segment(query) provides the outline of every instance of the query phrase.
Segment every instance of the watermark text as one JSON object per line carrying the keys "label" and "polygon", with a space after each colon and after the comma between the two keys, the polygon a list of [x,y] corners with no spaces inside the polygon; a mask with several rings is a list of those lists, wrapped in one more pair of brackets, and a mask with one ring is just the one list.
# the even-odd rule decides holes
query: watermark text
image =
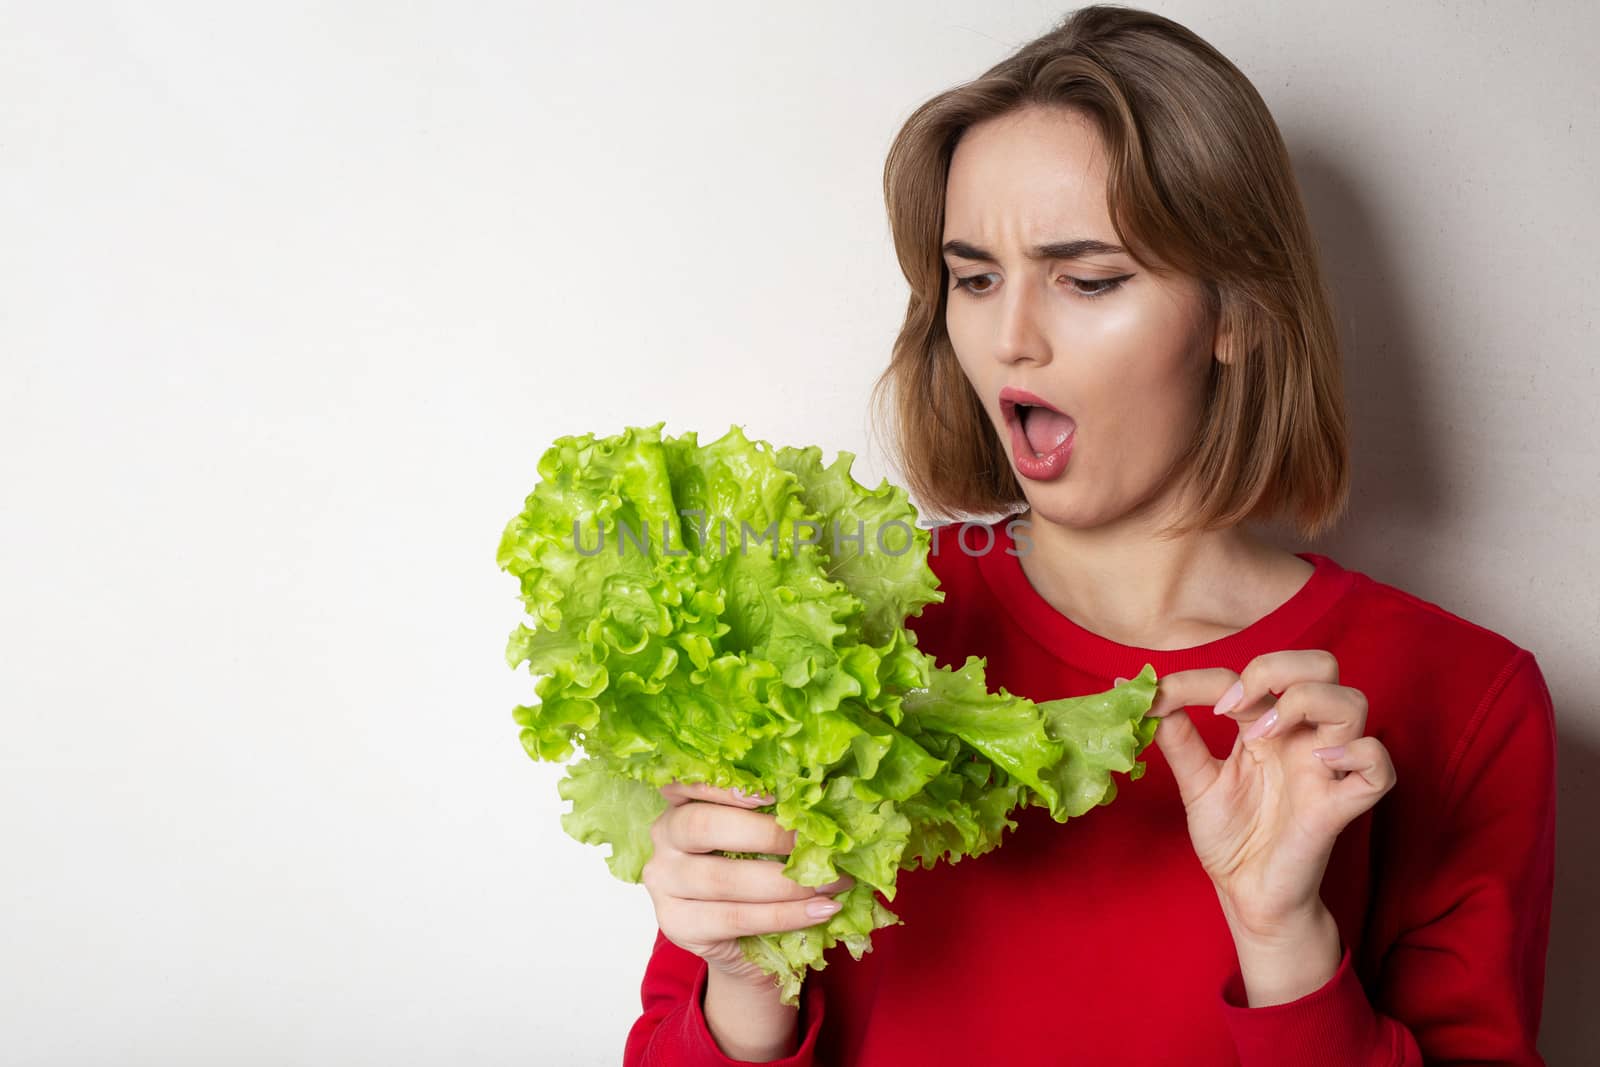
{"label": "watermark text", "polygon": [[[855,519],[854,530],[834,518],[826,529],[821,522],[803,519],[788,524],[787,538],[781,536],[778,519],[759,528],[742,519],[735,526],[724,517],[713,523],[703,509],[682,509],[679,516],[693,520],[693,544],[708,551],[713,543],[722,557],[734,552],[745,556],[754,550],[777,559],[780,544],[788,543],[791,555],[798,555],[804,545],[823,547],[831,558],[876,553],[897,557],[910,551],[917,541],[912,524],[896,518],[869,526],[864,519]],[[1002,526],[980,522],[942,523],[917,520],[916,527],[924,530],[948,526],[942,537],[932,540],[928,554],[937,556],[943,541],[952,540],[959,551],[970,557],[987,555],[1003,545],[1006,554],[1019,557],[1031,551],[1028,520],[1013,517]],[[653,537],[656,527],[619,520],[612,523],[610,541],[619,558],[631,551],[649,556],[658,542],[662,556],[681,557],[694,553],[680,524],[664,518],[659,522],[659,542]],[[593,557],[607,551],[607,526],[597,522],[586,532],[580,519],[573,519],[572,547],[580,556]]]}

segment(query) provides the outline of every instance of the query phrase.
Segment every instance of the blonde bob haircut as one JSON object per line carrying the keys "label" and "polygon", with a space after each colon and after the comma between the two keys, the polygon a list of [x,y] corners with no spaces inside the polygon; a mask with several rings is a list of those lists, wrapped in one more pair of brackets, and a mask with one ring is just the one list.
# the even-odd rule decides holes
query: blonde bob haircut
{"label": "blonde bob haircut", "polygon": [[1092,119],[1107,151],[1109,215],[1120,242],[1137,262],[1154,273],[1175,270],[1200,281],[1211,326],[1221,325],[1226,350],[1212,358],[1204,409],[1194,436],[1171,470],[1194,504],[1164,535],[1286,518],[1303,538],[1315,538],[1334,524],[1348,501],[1350,466],[1337,331],[1308,221],[1280,132],[1256,89],[1230,61],[1183,25],[1150,12],[1110,4],[1081,8],[974,80],[935,96],[913,111],[890,147],[883,175],[884,195],[899,264],[912,292],[888,365],[871,389],[874,410],[889,409],[890,451],[924,511],[948,517],[1010,513],[1027,502],[993,426],[960,367],[944,323],[949,280],[941,252],[946,183],[954,146],[969,126],[1029,107],[1066,108]]}

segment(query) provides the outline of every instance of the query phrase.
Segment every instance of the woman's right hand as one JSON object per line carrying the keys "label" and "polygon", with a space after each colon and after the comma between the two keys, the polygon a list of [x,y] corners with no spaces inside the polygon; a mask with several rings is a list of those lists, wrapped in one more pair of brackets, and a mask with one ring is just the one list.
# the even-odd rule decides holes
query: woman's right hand
{"label": "woman's right hand", "polygon": [[642,879],[654,903],[658,926],[668,940],[705,960],[724,975],[758,987],[773,987],[773,978],[743,956],[738,937],[804,929],[819,924],[840,909],[831,897],[855,884],[848,875],[826,886],[804,887],[783,874],[784,862],[713,855],[717,852],[749,852],[788,856],[795,844],[795,832],[780,827],[775,815],[752,810],[773,802],[772,797],[751,797],[707,785],[672,782],[660,789],[670,805],[652,825],[653,856],[643,866]]}

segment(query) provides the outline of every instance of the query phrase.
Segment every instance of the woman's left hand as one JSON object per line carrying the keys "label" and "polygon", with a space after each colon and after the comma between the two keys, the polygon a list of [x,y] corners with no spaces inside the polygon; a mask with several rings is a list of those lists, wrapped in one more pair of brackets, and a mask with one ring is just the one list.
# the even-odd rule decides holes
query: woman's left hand
{"label": "woman's left hand", "polygon": [[[1196,669],[1162,676],[1149,714],[1162,719],[1154,738],[1174,773],[1186,809],[1189,832],[1200,863],[1213,880],[1233,934],[1267,941],[1301,928],[1308,918],[1324,911],[1319,889],[1335,838],[1351,821],[1374,805],[1397,781],[1394,768],[1383,742],[1364,734],[1368,708],[1363,692],[1339,684],[1337,658],[1324,650],[1289,650],[1263,654],[1248,662],[1241,675],[1226,669]],[[1183,708],[1201,705],[1229,715],[1240,725],[1236,741],[1225,760],[1214,757]]]}

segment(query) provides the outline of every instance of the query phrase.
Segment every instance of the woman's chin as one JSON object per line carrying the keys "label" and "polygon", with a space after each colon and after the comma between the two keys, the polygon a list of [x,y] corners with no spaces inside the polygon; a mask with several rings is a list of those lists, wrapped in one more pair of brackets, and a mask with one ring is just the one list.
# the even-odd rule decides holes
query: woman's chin
{"label": "woman's chin", "polygon": [[1024,494],[1028,505],[1022,516],[1033,523],[1073,528],[1079,528],[1093,524],[1094,517],[1085,515],[1067,491],[1057,483],[1035,486],[1024,483]]}

